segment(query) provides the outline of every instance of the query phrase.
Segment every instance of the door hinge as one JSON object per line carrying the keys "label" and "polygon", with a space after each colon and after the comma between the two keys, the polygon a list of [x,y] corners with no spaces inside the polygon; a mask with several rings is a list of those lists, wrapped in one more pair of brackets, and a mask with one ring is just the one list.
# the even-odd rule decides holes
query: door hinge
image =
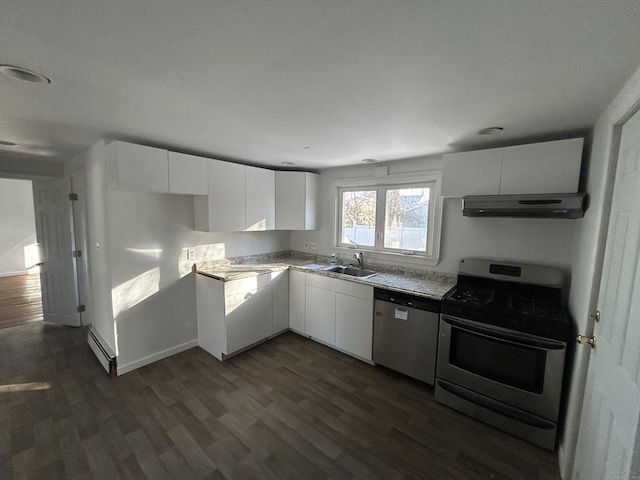
{"label": "door hinge", "polygon": [[599,310],[595,310],[597,311],[591,313],[590,316],[592,318],[597,322],[599,322],[601,317],[601,314]]}
{"label": "door hinge", "polygon": [[77,309],[77,313],[81,313],[86,311],[86,305],[82,304],[83,305],[78,305],[76,311]]}
{"label": "door hinge", "polygon": [[577,342],[582,345],[589,345],[593,348],[595,348],[596,344],[596,337],[594,336],[590,336],[578,335],[576,338]]}
{"label": "door hinge", "polygon": [[70,193],[69,196],[69,200],[72,201],[78,201],[78,194],[74,193]]}
{"label": "door hinge", "polygon": [[72,251],[72,257],[75,258],[80,258],[82,257],[82,253],[81,250],[76,250]]}

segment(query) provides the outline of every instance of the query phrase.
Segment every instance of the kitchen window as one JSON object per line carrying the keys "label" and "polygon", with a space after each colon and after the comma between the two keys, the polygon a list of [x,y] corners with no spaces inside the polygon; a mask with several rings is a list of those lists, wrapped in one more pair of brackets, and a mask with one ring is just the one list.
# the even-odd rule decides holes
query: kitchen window
{"label": "kitchen window", "polygon": [[438,261],[441,216],[440,175],[416,175],[414,176],[390,176],[378,179],[345,180],[336,184],[336,246],[386,254],[411,255],[431,259],[433,265]]}

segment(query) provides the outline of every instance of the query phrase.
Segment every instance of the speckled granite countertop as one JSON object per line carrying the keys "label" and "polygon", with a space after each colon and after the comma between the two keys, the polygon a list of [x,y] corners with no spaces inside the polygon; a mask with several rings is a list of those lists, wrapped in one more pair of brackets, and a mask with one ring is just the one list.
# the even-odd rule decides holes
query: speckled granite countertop
{"label": "speckled granite countertop", "polygon": [[307,256],[293,252],[279,252],[275,254],[259,255],[199,263],[196,267],[196,272],[222,281],[229,281],[290,269],[306,272],[312,272],[316,274],[391,290],[439,300],[456,284],[456,275],[420,270],[391,268],[379,265],[366,265],[365,268],[380,272],[374,276],[364,279],[337,273],[323,271],[322,268],[331,266],[328,258]]}

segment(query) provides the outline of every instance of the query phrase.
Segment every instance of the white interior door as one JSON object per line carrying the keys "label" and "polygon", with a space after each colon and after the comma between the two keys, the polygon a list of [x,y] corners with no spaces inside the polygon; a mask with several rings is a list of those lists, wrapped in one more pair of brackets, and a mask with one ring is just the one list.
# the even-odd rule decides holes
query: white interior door
{"label": "white interior door", "polygon": [[638,474],[638,456],[640,439],[637,439],[640,408],[640,151],[640,111],[626,122],[622,131],[603,269],[598,301],[601,318],[595,327],[596,347],[591,354],[574,466],[575,479],[628,479]]}
{"label": "white interior door", "polygon": [[33,180],[34,207],[36,222],[36,237],[40,246],[42,303],[44,321],[71,326],[81,326],[80,318],[77,312],[77,297],[75,274],[72,253],[72,218],[71,203],[68,196],[69,192],[69,182],[65,179]]}

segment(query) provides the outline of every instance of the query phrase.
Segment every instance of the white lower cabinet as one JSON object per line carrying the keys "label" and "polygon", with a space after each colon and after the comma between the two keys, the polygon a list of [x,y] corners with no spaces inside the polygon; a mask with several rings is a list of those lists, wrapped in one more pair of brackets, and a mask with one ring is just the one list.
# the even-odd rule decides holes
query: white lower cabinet
{"label": "white lower cabinet", "polygon": [[297,333],[304,334],[306,333],[306,321],[305,317],[306,311],[306,287],[305,274],[306,273],[294,270],[289,270],[289,328]]}
{"label": "white lower cabinet", "polygon": [[306,334],[330,345],[335,345],[335,292],[332,290],[327,290],[306,284]]}
{"label": "white lower cabinet", "polygon": [[271,273],[271,280],[273,304],[273,322],[272,333],[274,334],[279,333],[289,328],[289,272],[286,270]]}
{"label": "white lower cabinet", "polygon": [[227,348],[224,354],[230,354],[269,337],[272,333],[272,289],[270,285],[259,288],[252,286],[248,289],[231,295],[225,295],[225,313]]}
{"label": "white lower cabinet", "polygon": [[373,287],[339,279],[292,270],[286,270],[225,282],[203,275],[196,275],[198,338],[200,347],[220,360],[247,347],[289,329],[361,359],[372,362],[373,316]]}
{"label": "white lower cabinet", "polygon": [[225,282],[202,275],[196,275],[196,290],[198,333],[199,346],[220,360],[229,355],[271,336],[273,332],[273,297],[270,273],[257,276]]}
{"label": "white lower cabinet", "polygon": [[345,295],[341,293],[336,293],[336,347],[362,358],[371,361],[372,357],[373,329],[373,299],[366,299]]}
{"label": "white lower cabinet", "polygon": [[313,274],[306,274],[305,310],[306,318],[306,334],[340,350],[371,362],[372,356],[373,318],[373,287],[351,282]]}

